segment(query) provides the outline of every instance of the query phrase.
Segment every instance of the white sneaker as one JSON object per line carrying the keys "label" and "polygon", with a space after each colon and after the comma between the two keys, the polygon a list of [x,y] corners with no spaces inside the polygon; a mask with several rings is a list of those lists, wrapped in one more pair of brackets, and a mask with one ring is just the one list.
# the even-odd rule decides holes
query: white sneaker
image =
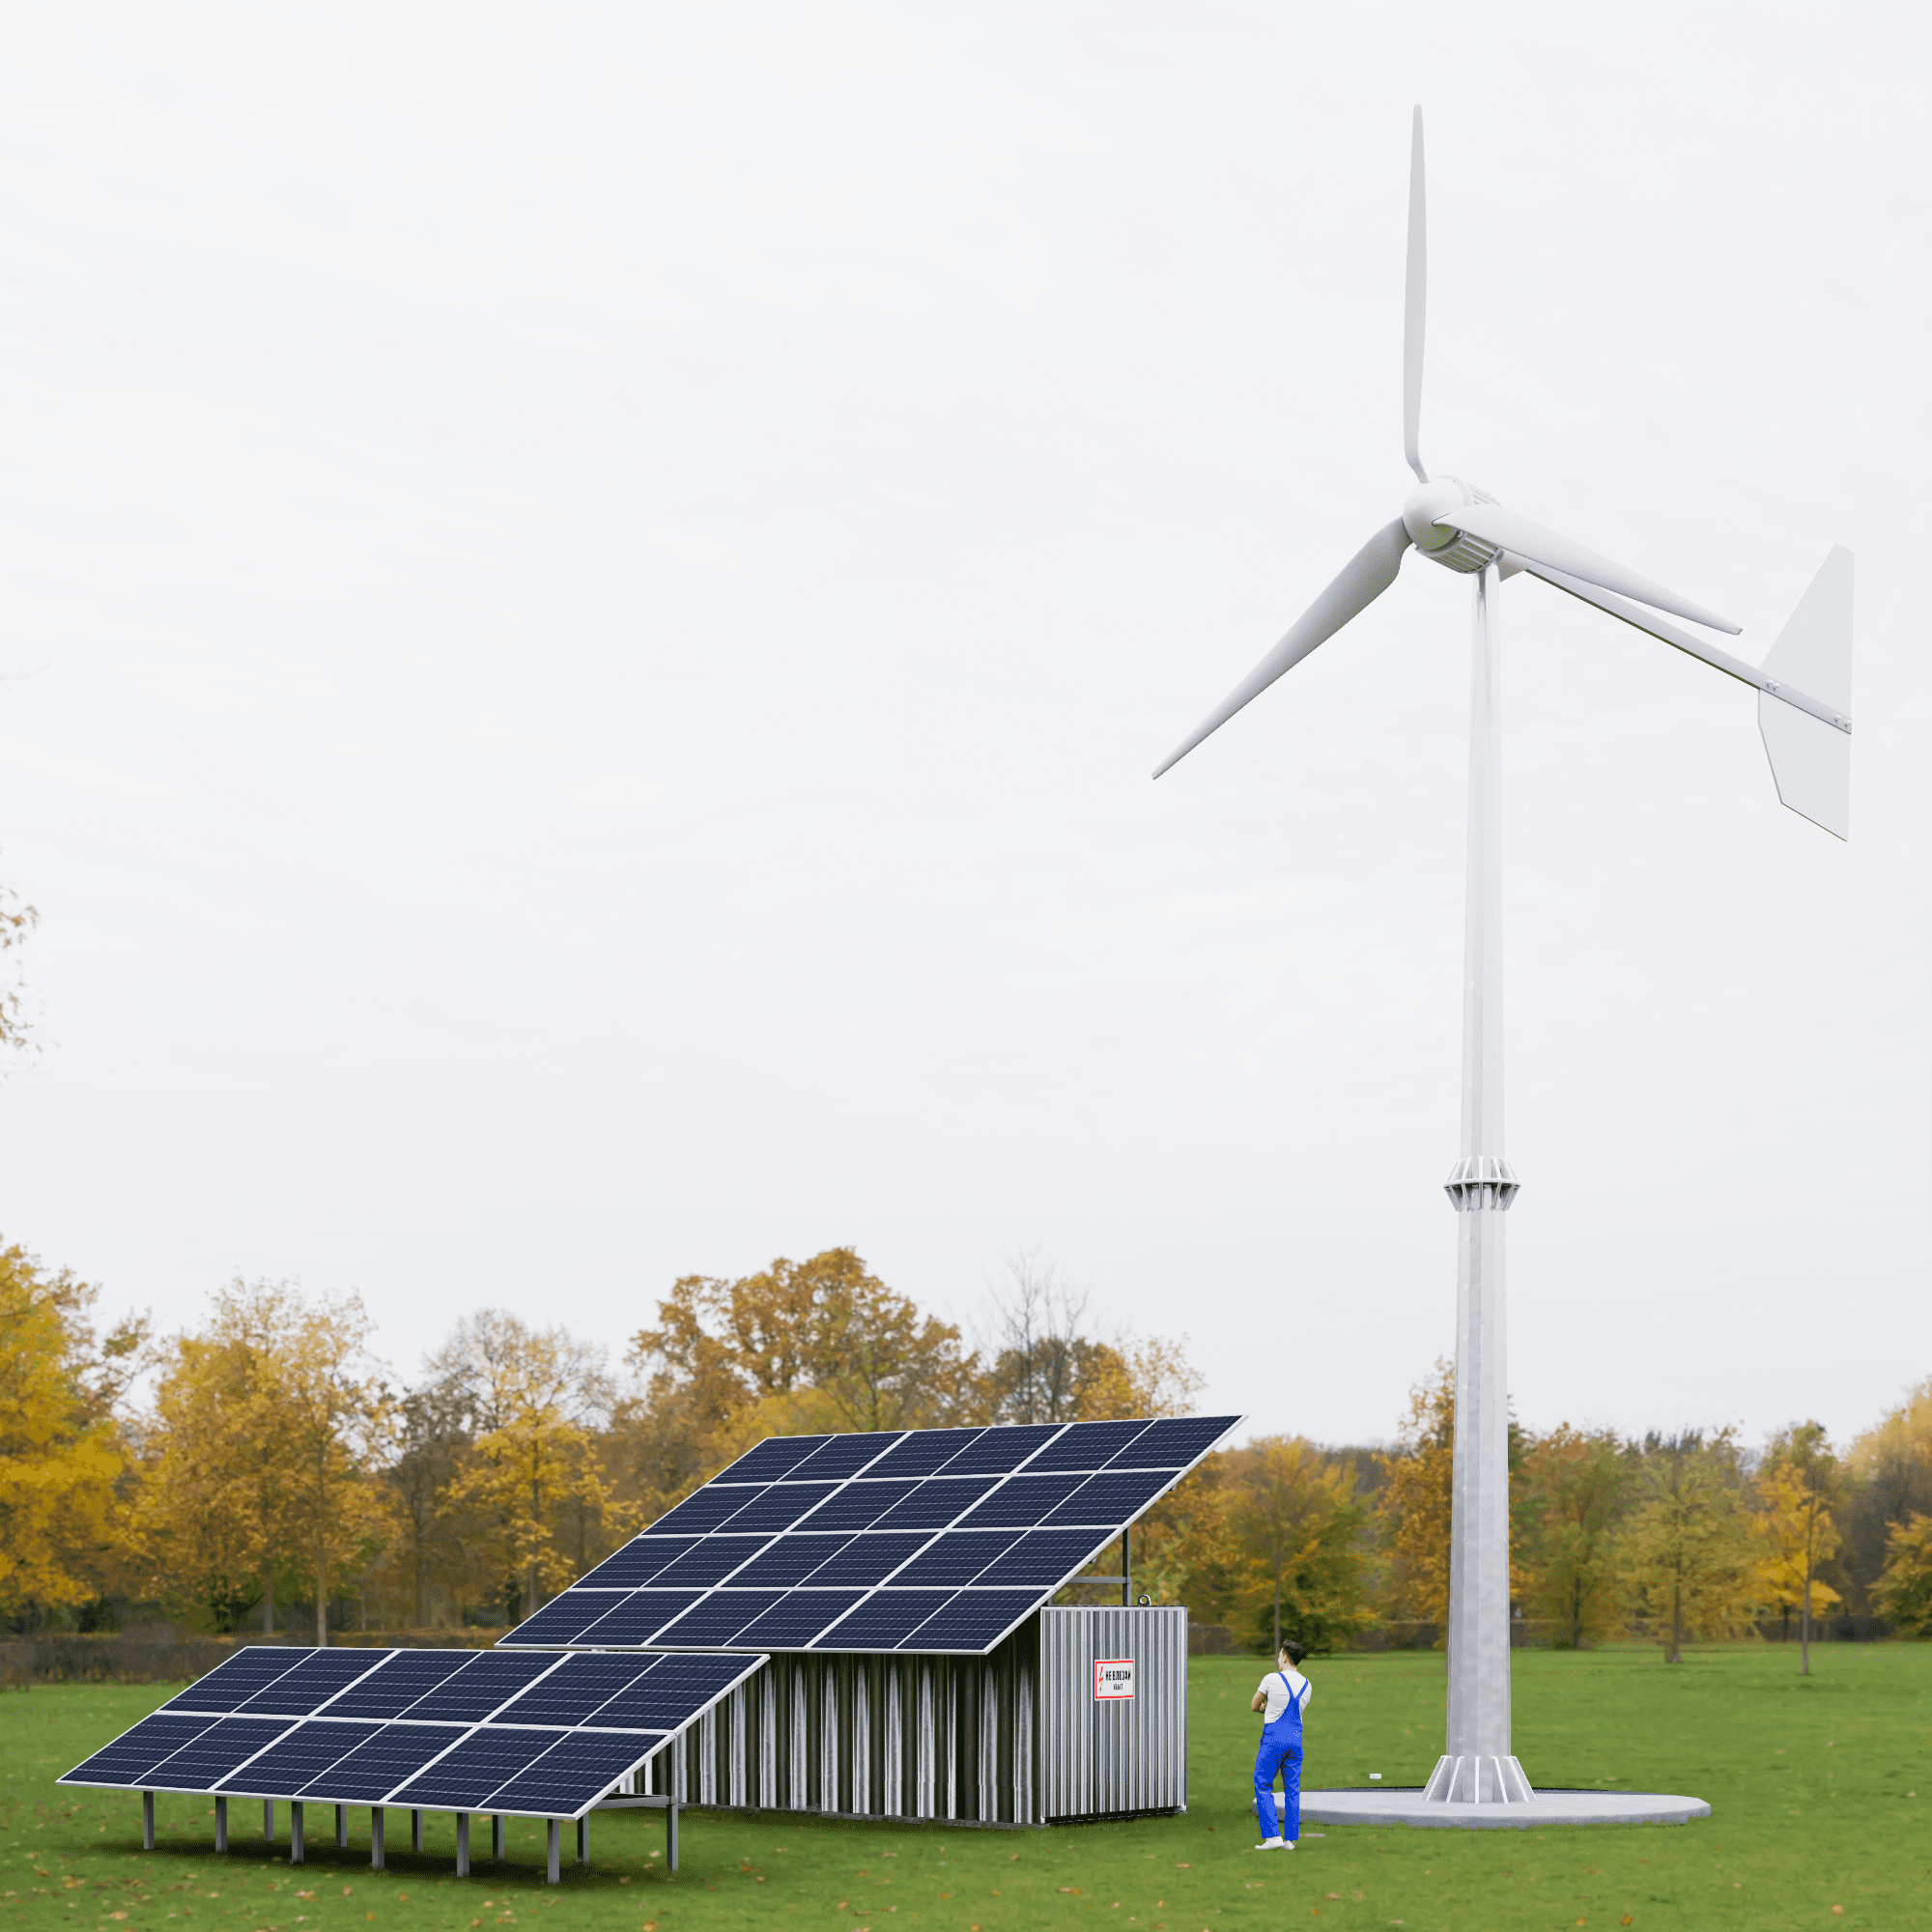
{"label": "white sneaker", "polygon": [[1286,1841],[1279,1835],[1265,1840],[1256,1846],[1257,1850],[1267,1850],[1283,1848]]}

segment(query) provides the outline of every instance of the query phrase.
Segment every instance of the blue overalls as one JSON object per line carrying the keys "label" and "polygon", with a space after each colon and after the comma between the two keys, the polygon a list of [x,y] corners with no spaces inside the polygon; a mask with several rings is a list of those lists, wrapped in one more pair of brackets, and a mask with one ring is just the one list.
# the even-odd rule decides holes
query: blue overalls
{"label": "blue overalls", "polygon": [[[1302,1719],[1298,1699],[1285,1673],[1279,1673],[1290,1699],[1278,1718],[1264,1725],[1255,1769],[1255,1799],[1264,1839],[1283,1836],[1291,1843],[1298,1840],[1300,1782],[1302,1754]],[[1278,1772],[1282,1779],[1285,1803],[1278,1821],[1272,1788]]]}

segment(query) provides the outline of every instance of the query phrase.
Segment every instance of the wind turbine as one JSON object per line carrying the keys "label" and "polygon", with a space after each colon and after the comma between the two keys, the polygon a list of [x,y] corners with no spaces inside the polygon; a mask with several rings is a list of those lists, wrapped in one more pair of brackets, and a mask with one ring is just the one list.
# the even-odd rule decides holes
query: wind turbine
{"label": "wind turbine", "polygon": [[1842,838],[1848,837],[1852,554],[1834,546],[1760,668],[1754,668],[1669,621],[1669,616],[1733,636],[1740,626],[1510,508],[1454,475],[1430,476],[1419,452],[1427,269],[1423,125],[1420,106],[1413,119],[1407,242],[1404,367],[1404,452],[1417,480],[1396,519],[1371,538],[1267,655],[1154,773],[1156,779],[1391,587],[1408,550],[1472,579],[1474,598],[1467,838],[1461,1155],[1444,1186],[1458,1213],[1459,1258],[1447,1742],[1422,1799],[1424,1807],[1532,1804],[1536,1797],[1511,1749],[1510,1693],[1504,1219],[1520,1185],[1504,1154],[1500,870],[1499,583],[1524,571],[1758,690],[1759,726],[1782,803]]}

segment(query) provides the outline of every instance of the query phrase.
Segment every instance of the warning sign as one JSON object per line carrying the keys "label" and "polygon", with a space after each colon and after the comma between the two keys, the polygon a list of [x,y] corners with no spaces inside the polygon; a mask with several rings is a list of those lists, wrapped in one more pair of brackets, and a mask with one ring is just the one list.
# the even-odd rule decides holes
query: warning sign
{"label": "warning sign", "polygon": [[1096,1701],[1133,1699],[1135,1692],[1135,1663],[1133,1659],[1096,1661],[1094,1665],[1094,1696]]}

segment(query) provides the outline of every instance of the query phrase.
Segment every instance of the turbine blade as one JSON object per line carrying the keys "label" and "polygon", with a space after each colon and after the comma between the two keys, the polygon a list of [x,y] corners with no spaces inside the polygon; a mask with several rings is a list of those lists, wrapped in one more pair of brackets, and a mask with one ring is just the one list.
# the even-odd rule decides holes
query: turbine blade
{"label": "turbine blade", "polygon": [[1406,267],[1404,374],[1404,422],[1406,458],[1420,482],[1430,481],[1419,455],[1419,423],[1423,375],[1427,283],[1426,200],[1422,110],[1417,104],[1413,115]]}
{"label": "turbine blade", "polygon": [[1374,535],[1266,656],[1206,721],[1152,774],[1156,780],[1272,683],[1346,625],[1394,582],[1409,539],[1400,519]]}
{"label": "turbine blade", "polygon": [[1530,563],[1540,563],[1590,583],[1722,632],[1738,636],[1742,627],[1516,512],[1495,504],[1472,503],[1445,514],[1443,523],[1501,546]]}

